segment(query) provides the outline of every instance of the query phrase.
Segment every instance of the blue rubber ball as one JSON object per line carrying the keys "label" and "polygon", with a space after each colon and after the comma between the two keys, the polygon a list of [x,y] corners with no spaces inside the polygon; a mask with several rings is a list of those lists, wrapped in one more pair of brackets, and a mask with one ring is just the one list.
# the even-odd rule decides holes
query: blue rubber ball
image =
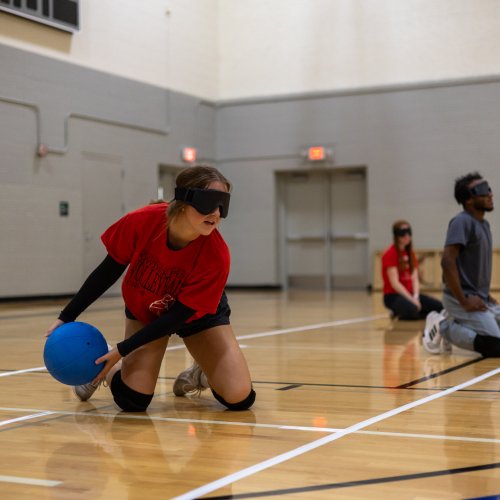
{"label": "blue rubber ball", "polygon": [[68,322],[55,329],[47,339],[44,349],[44,361],[47,369],[54,378],[63,384],[75,386],[90,383],[104,367],[104,363],[96,365],[95,360],[108,352],[107,342],[99,330],[92,325],[82,322]]}

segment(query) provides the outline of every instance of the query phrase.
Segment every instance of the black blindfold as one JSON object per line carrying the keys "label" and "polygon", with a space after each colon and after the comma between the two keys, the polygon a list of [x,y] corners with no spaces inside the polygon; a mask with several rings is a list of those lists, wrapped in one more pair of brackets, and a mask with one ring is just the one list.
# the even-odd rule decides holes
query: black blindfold
{"label": "black blindfold", "polygon": [[191,188],[175,188],[175,200],[179,200],[192,206],[199,212],[204,215],[207,215],[213,212],[218,208],[220,209],[220,216],[223,218],[227,217],[230,199],[230,193],[223,191],[209,189]]}
{"label": "black blindfold", "polygon": [[412,231],[411,228],[407,227],[409,228],[397,228],[393,230],[394,236],[398,237],[402,237],[406,235],[412,235]]}
{"label": "black blindfold", "polygon": [[487,181],[483,181],[470,188],[469,187],[469,192],[473,197],[480,196],[485,196],[489,195],[492,191]]}

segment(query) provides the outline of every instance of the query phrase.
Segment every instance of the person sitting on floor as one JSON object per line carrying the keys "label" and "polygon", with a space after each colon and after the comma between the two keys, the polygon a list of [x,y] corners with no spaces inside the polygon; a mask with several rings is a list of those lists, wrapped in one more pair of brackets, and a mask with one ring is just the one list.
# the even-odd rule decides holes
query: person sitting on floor
{"label": "person sitting on floor", "polygon": [[420,284],[418,270],[418,262],[412,247],[412,230],[410,224],[404,220],[398,220],[392,226],[394,242],[384,253],[382,257],[382,269],[384,304],[391,312],[392,316],[396,317],[402,320],[414,320],[425,319],[430,312],[443,310],[443,305],[439,300],[420,293]]}

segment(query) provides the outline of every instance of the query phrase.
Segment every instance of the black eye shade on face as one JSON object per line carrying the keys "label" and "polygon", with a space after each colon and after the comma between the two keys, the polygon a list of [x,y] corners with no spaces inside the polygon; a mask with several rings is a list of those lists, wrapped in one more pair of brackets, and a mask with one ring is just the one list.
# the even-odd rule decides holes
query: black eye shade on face
{"label": "black eye shade on face", "polygon": [[412,232],[411,228],[407,227],[409,228],[400,228],[394,229],[394,235],[397,237],[402,237],[406,235],[411,235],[412,233]]}
{"label": "black eye shade on face", "polygon": [[469,191],[472,196],[485,196],[489,195],[492,191],[487,181],[483,181],[470,188],[469,187]]}
{"label": "black eye shade on face", "polygon": [[175,188],[175,200],[182,201],[194,207],[199,212],[204,215],[208,215],[218,208],[220,209],[220,214],[222,218],[227,217],[230,199],[230,193],[223,191],[209,189],[191,188]]}

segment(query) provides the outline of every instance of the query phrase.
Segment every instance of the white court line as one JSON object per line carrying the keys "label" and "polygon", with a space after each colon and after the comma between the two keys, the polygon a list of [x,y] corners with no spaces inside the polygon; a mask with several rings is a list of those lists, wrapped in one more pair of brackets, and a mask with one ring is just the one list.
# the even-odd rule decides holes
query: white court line
{"label": "white court line", "polygon": [[371,321],[378,319],[388,318],[388,314],[381,314],[377,315],[345,320],[339,320],[328,322],[284,329],[275,330],[247,335],[236,336],[237,340],[246,339],[258,338],[262,337],[278,335],[297,332],[324,328],[354,324]]}
{"label": "white court line", "polygon": [[[257,423],[214,420],[164,417],[158,417],[151,415],[138,415],[115,413],[71,412],[72,411],[45,411],[38,409],[15,408],[7,407],[0,407],[0,411],[19,412],[40,412],[36,414],[30,415],[25,419],[34,418],[38,416],[51,415],[76,416],[83,416],[99,418],[116,418],[126,420],[140,420],[194,424],[222,425],[273,429],[323,433],[336,433],[345,429],[340,428],[301,426]],[[375,431],[361,431],[356,431],[356,434],[405,438],[445,440],[471,442],[500,443],[500,439],[443,435],[437,435]],[[12,420],[20,420],[24,417],[22,417]],[[0,425],[6,425],[1,422]]]}
{"label": "white court line", "polygon": [[500,367],[468,381],[453,387],[391,410],[353,425],[333,434],[324,437],[285,453],[276,456],[247,468],[241,470],[176,497],[171,500],[192,500],[217,490],[234,482],[279,464],[339,439],[371,425],[416,407],[434,400],[448,395],[461,389],[475,384],[500,373]]}
{"label": "white court line", "polygon": [[[348,325],[371,321],[379,319],[387,319],[387,314],[381,314],[377,315],[345,320],[339,320],[328,322],[291,328],[274,330],[246,335],[235,336],[237,340],[249,339],[280,335],[288,333],[292,333],[332,327]],[[167,347],[167,351],[172,350],[184,349],[186,345],[182,344],[183,345],[176,345],[171,347]]]}
{"label": "white court line", "polygon": [[45,366],[41,367],[39,367],[26,369],[8,372],[0,373],[0,377],[5,377],[24,373],[47,370]]}
{"label": "white court line", "polygon": [[359,434],[372,435],[380,435],[382,436],[410,438],[427,439],[444,440],[457,441],[485,443],[500,443],[500,439],[486,438],[475,438],[462,436],[432,435],[426,434],[404,433],[400,433],[377,431],[360,431]]}
{"label": "white court line", "polygon": [[40,479],[23,477],[13,476],[0,475],[0,482],[5,482],[30,485],[38,486],[53,487],[62,484],[62,481],[44,480]]}
{"label": "white court line", "polygon": [[41,412],[30,415],[2,421],[0,421],[0,426],[4,426],[9,424],[14,423],[21,421],[29,420],[35,418],[54,414],[54,412],[52,411],[41,411]]}
{"label": "white court line", "polygon": [[[370,321],[378,319],[387,318],[387,314],[378,315],[344,320],[340,320],[329,322],[292,328],[275,330],[264,332],[240,336],[235,337],[239,340],[264,337],[311,330],[353,324]],[[10,372],[0,373],[0,377],[12,376],[13,375],[30,372],[46,370],[46,367],[38,367]],[[169,347],[167,347],[167,351],[185,349],[185,345],[182,344]]]}

